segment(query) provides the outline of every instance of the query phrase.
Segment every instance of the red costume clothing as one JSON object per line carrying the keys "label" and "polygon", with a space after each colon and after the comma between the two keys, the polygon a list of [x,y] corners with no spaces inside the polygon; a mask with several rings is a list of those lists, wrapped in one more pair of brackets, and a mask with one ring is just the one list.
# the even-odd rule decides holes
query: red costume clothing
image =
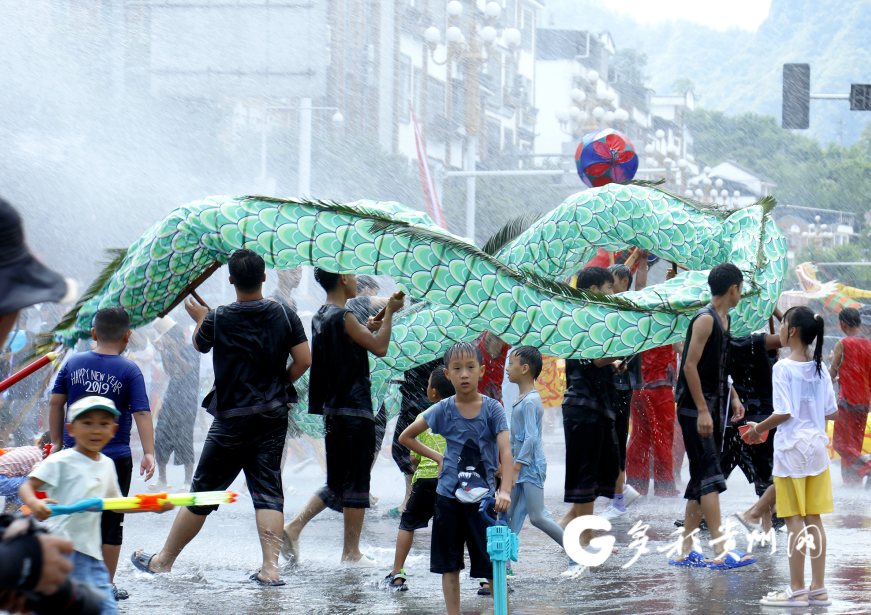
{"label": "red costume clothing", "polygon": [[863,465],[858,459],[862,454],[862,447],[865,435],[868,412],[871,401],[871,342],[865,336],[857,335],[843,338],[840,342],[843,349],[843,359],[838,372],[839,392],[839,415],[835,422],[832,441],[834,450],[841,456],[841,472],[844,483],[861,483],[862,478],[857,472],[857,468]]}
{"label": "red costume clothing", "polygon": [[[614,263],[619,264],[625,263],[631,253],[631,250],[625,250],[612,253],[603,249],[599,248],[596,255],[588,262],[583,267],[595,266],[607,268],[611,265],[611,255],[613,254],[615,258]],[[639,259],[638,258],[630,269],[634,276],[639,266]]]}
{"label": "red costume clothing", "polygon": [[499,401],[504,406],[502,399],[502,386],[504,378],[507,356],[510,349],[510,345],[504,344],[501,354],[495,358],[491,356],[487,349],[486,339],[487,333],[484,333],[476,339],[476,344],[481,351],[483,358],[483,365],[485,368],[484,376],[478,383],[478,392]]}
{"label": "red costume clothing", "polygon": [[674,497],[680,494],[675,487],[673,472],[672,448],[675,426],[675,406],[673,386],[676,381],[676,354],[670,345],[642,352],[642,373],[644,384],[641,390],[634,391],[631,404],[632,432],[627,448],[626,469],[626,481],[643,495],[647,495],[650,478],[650,462],[653,457],[654,495],[661,497]]}

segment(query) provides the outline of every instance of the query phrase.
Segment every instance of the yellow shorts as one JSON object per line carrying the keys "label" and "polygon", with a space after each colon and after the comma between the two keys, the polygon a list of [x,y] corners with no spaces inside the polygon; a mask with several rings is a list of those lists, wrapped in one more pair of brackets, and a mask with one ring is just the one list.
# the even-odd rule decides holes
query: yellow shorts
{"label": "yellow shorts", "polygon": [[790,477],[774,477],[774,483],[776,490],[776,512],[778,517],[784,518],[794,516],[816,515],[828,513],[833,513],[833,505],[831,481],[829,468],[819,475],[798,478]]}

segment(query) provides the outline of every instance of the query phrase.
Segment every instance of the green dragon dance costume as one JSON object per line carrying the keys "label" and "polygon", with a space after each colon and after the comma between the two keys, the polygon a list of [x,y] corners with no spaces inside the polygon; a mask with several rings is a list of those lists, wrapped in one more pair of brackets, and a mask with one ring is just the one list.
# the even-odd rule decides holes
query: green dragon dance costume
{"label": "green dragon dance costume", "polygon": [[[94,313],[102,307],[122,305],[130,314],[133,328],[150,322],[215,261],[225,263],[233,251],[244,247],[256,251],[274,270],[310,265],[336,272],[391,275],[402,291],[421,302],[397,316],[387,357],[372,361],[373,400],[387,396],[388,382],[413,366],[439,358],[451,344],[489,330],[512,345],[529,344],[552,356],[595,358],[628,355],[683,339],[693,313],[710,300],[706,271],[719,263],[732,262],[745,272],[745,296],[732,313],[734,334],[743,335],[761,327],[775,308],[787,266],[786,241],[768,213],[774,199],[734,212],[720,211],[651,186],[612,184],[573,195],[492,255],[435,225],[427,215],[394,202],[359,201],[348,205],[262,197],[214,196],[179,207],[151,228],[112,264],[116,268],[107,282],[95,284],[55,332],[55,339],[68,347],[88,336]],[[601,248],[616,250],[633,245],[691,269],[670,280],[638,291],[609,296],[571,288],[557,281],[576,271]],[[304,400],[295,411],[306,433],[320,435],[319,417],[308,417]]]}

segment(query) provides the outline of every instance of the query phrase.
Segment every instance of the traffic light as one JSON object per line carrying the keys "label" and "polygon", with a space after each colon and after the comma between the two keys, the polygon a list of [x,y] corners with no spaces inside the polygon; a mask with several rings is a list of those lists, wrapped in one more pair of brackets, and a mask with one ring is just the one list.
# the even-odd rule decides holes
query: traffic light
{"label": "traffic light", "polygon": [[871,85],[867,84],[851,84],[850,101],[850,110],[867,111],[871,111]]}
{"label": "traffic light", "polygon": [[783,64],[782,128],[786,129],[807,129],[809,125],[810,79],[810,69],[809,64]]}

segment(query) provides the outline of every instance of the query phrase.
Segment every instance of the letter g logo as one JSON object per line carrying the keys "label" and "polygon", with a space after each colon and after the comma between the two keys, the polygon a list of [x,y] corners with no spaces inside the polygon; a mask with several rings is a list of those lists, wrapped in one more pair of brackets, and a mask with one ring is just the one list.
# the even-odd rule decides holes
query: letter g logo
{"label": "letter g logo", "polygon": [[610,535],[593,538],[589,543],[591,547],[598,549],[598,552],[591,552],[581,547],[579,538],[584,530],[599,530],[610,531],[611,525],[607,519],[593,515],[587,515],[576,518],[569,523],[565,529],[563,541],[564,549],[571,559],[583,566],[595,567],[604,563],[612,553],[612,549],[616,539]]}

